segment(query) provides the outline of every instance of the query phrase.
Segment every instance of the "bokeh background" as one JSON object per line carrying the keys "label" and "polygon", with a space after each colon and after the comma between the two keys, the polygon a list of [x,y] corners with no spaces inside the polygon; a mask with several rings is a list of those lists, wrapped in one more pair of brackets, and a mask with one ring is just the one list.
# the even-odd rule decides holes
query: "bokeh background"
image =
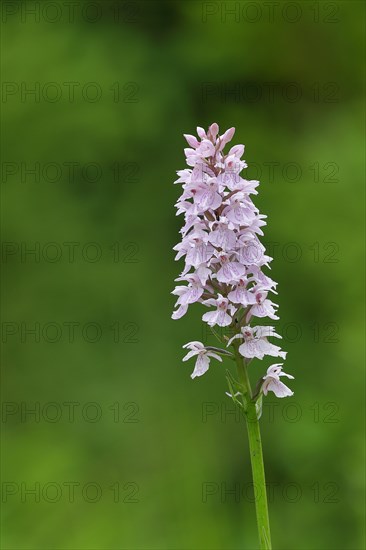
{"label": "bokeh background", "polygon": [[[281,401],[267,397],[262,424],[274,548],[285,550],[360,550],[363,546],[364,517],[363,498],[364,371],[362,350],[364,141],[363,80],[363,31],[365,12],[363,2],[212,2],[170,1],[139,2],[6,2],[2,2],[2,199],[3,247],[2,344],[3,348],[2,547],[6,549],[89,549],[224,550],[256,548],[257,539],[245,424],[226,397],[225,367],[215,363],[202,379],[190,380],[193,364],[181,363],[182,345],[191,340],[212,341],[201,325],[202,308],[197,305],[180,321],[170,320],[174,299],[170,293],[183,265],[175,263],[173,250],[182,220],[175,217],[174,205],[180,190],[174,185],[175,171],[184,167],[182,134],[217,121],[223,130],[236,125],[235,143],[246,144],[247,178],[262,180],[256,203],[269,218],[264,241],[274,257],[271,276],[278,281],[281,322],[276,323],[289,354],[285,369],[294,375],[294,397]],[[251,374],[256,380],[269,362],[257,362]]]}

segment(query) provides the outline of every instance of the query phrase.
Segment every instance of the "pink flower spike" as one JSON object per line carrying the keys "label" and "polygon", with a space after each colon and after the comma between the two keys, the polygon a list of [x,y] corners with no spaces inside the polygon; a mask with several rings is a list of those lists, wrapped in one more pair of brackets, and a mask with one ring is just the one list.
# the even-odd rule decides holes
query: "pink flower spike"
{"label": "pink flower spike", "polygon": [[[240,173],[248,166],[242,158],[245,148],[242,144],[230,145],[227,153],[223,150],[235,135],[235,127],[230,128],[220,135],[218,124],[213,122],[206,131],[201,127],[197,127],[198,138],[190,134],[183,134],[189,146],[184,151],[188,167],[177,171],[178,177],[175,183],[182,184],[182,194],[176,203],[177,215],[184,215],[180,242],[174,248],[177,260],[184,259],[184,265],[181,275],[176,281],[181,282],[171,293],[177,297],[173,319],[182,318],[193,303],[200,303],[212,309],[202,315],[202,320],[210,326],[229,327],[223,338],[248,362],[255,358],[261,360],[266,356],[286,358],[286,352],[271,342],[269,338],[280,338],[272,326],[249,326],[253,319],[278,319],[277,306],[269,297],[269,292],[276,293],[276,283],[262,271],[270,267],[271,259],[258,237],[263,235],[262,227],[266,225],[266,216],[261,214],[251,199],[257,193],[258,181],[244,179]],[[203,351],[198,360],[196,376],[205,371],[208,364],[207,353]],[[274,379],[270,387],[281,387],[282,381]],[[268,390],[271,370],[263,390]],[[235,333],[229,335],[229,330]]]}
{"label": "pink flower spike", "polygon": [[251,465],[253,481],[262,496],[256,503],[256,510],[260,548],[272,548],[270,537],[263,458],[259,425],[262,408],[262,398],[270,392],[281,398],[293,395],[293,391],[283,383],[282,378],[294,379],[282,370],[282,363],[271,365],[264,376],[257,379],[257,384],[252,386],[251,379],[257,368],[255,359],[263,360],[266,356],[285,359],[288,353],[270,339],[282,339],[271,324],[257,325],[257,319],[279,319],[277,312],[278,306],[269,299],[270,293],[276,293],[277,283],[265,274],[272,261],[260,239],[266,222],[266,216],[261,214],[252,199],[258,194],[259,181],[246,179],[240,174],[249,166],[243,158],[245,147],[241,144],[228,145],[235,133],[235,128],[231,127],[220,135],[218,123],[212,123],[207,130],[197,126],[197,135],[183,134],[189,146],[184,149],[187,167],[177,172],[178,177],[175,183],[181,185],[181,195],[176,202],[177,215],[183,215],[184,219],[180,233],[180,241],[174,248],[176,255],[175,259],[185,261],[180,276],[174,280],[179,283],[171,293],[177,297],[173,319],[180,319],[195,302],[210,308],[202,317],[224,349],[205,344],[199,341],[192,341],[182,347],[187,350],[183,362],[195,358],[195,366],[190,378],[200,377],[209,370],[211,358],[222,362],[222,356],[236,362],[237,372],[236,376],[228,367],[225,371],[229,391],[225,392],[242,411],[247,423]]}

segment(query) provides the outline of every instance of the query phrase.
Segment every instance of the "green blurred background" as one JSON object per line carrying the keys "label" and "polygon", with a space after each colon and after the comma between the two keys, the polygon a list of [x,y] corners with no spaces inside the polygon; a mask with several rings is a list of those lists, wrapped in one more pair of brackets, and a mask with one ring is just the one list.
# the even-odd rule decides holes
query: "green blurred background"
{"label": "green blurred background", "polygon": [[[197,1],[75,2],[71,5],[64,2],[3,2],[2,150],[3,248],[2,343],[3,347],[2,548],[7,549],[200,549],[256,549],[257,539],[245,424],[226,397],[225,368],[216,363],[202,379],[190,380],[193,364],[181,364],[182,344],[192,340],[212,341],[201,327],[202,307],[197,305],[180,321],[170,320],[174,300],[170,293],[183,264],[175,264],[173,251],[183,219],[175,217],[174,203],[180,191],[173,184],[176,170],[184,168],[183,134],[217,121],[222,131],[236,125],[235,143],[245,143],[248,178],[262,180],[256,203],[269,218],[264,241],[274,257],[271,274],[278,283],[281,321],[276,323],[288,352],[286,371],[293,374],[294,397],[283,401],[267,397],[262,424],[274,548],[310,550],[362,549],[364,528],[363,489],[364,380],[362,355],[363,245],[363,29],[365,14],[363,2],[203,2]],[[252,373],[256,379],[269,363],[257,361]]]}

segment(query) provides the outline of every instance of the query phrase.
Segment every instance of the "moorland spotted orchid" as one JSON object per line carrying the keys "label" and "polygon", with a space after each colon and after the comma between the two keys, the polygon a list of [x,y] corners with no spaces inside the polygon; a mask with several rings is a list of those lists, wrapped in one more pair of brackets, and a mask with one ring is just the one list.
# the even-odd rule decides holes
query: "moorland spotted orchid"
{"label": "moorland spotted orchid", "polygon": [[[239,173],[248,166],[241,158],[244,152],[244,145],[235,145],[225,154],[224,149],[234,135],[235,129],[231,128],[220,136],[218,125],[214,122],[206,133],[203,128],[197,127],[198,138],[192,135],[184,134],[190,148],[185,149],[187,163],[191,168],[178,171],[178,178],[175,183],[181,183],[184,191],[176,204],[178,214],[184,213],[185,219],[181,242],[174,247],[177,252],[176,259],[185,258],[185,266],[181,276],[175,279],[181,283],[173,292],[178,298],[172,318],[177,319],[185,315],[190,305],[199,302],[213,309],[203,315],[202,319],[211,327],[228,327],[233,337],[223,336],[229,346],[237,339],[243,340],[238,347],[239,354],[247,360],[269,356],[285,358],[287,354],[266,339],[273,337],[280,338],[271,326],[248,326],[253,318],[278,320],[277,306],[269,297],[271,292],[276,294],[276,283],[262,272],[262,267],[268,267],[273,258],[265,254],[265,248],[257,236],[263,234],[261,229],[265,224],[265,216],[261,215],[250,196],[256,194],[259,182],[242,178]],[[195,372],[197,377],[207,372],[211,355],[206,355],[207,368]],[[267,383],[263,389],[273,391],[274,385]]]}
{"label": "moorland spotted orchid", "polygon": [[[191,378],[199,377],[208,371],[211,358],[222,362],[223,355],[237,362],[238,381],[227,369],[226,374],[229,390],[226,394],[244,411],[247,422],[254,484],[261,490],[261,496],[255,498],[260,548],[271,548],[263,459],[259,427],[263,395],[270,391],[280,398],[293,395],[292,391],[281,381],[281,377],[294,378],[282,371],[282,363],[271,365],[264,376],[260,376],[253,392],[250,381],[248,368],[254,359],[262,360],[267,356],[285,358],[287,353],[268,339],[281,338],[270,325],[258,325],[258,320],[278,320],[277,310],[278,305],[271,300],[271,294],[276,294],[277,283],[262,271],[273,261],[258,238],[263,235],[262,227],[266,225],[265,218],[252,201],[252,196],[257,194],[258,181],[244,179],[240,174],[248,165],[241,158],[244,153],[244,145],[234,145],[225,154],[224,149],[234,136],[235,128],[230,128],[220,135],[218,125],[214,122],[207,131],[197,126],[197,136],[184,134],[189,147],[184,150],[188,167],[179,171],[175,184],[182,184],[183,191],[176,204],[177,215],[184,214],[184,224],[181,230],[181,242],[175,246],[176,260],[184,258],[185,264],[183,271],[176,281],[180,283],[172,293],[178,297],[172,319],[179,319],[187,313],[189,306],[197,302],[211,309],[201,317],[224,347],[214,348],[197,341],[190,342],[182,347],[190,350],[182,361],[195,357],[196,363]],[[255,374],[255,367],[250,366],[251,374]]]}

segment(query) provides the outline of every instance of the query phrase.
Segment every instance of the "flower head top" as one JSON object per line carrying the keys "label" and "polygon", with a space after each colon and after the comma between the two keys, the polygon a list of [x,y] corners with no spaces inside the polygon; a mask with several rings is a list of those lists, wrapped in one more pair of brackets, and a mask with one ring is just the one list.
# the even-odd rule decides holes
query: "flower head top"
{"label": "flower head top", "polygon": [[[177,183],[182,185],[183,191],[176,204],[177,214],[184,214],[185,222],[181,231],[182,239],[174,248],[177,253],[176,260],[184,258],[185,265],[173,294],[178,297],[172,318],[177,319],[185,315],[190,305],[198,302],[211,309],[201,317],[210,327],[224,327],[234,335],[231,339],[224,334],[225,343],[237,348],[240,355],[248,362],[255,358],[262,359],[266,356],[286,358],[286,353],[267,339],[271,337],[280,338],[272,326],[250,326],[251,321],[266,318],[277,320],[277,305],[270,300],[271,293],[276,294],[276,283],[262,271],[273,259],[265,254],[265,249],[257,236],[263,235],[262,228],[267,223],[252,201],[252,195],[256,195],[259,182],[242,178],[240,174],[248,164],[241,158],[244,152],[244,145],[233,145],[225,154],[224,149],[234,136],[235,128],[230,128],[220,135],[218,125],[214,122],[207,131],[197,126],[197,136],[184,134],[189,147],[184,150],[188,168],[178,171]],[[219,354],[228,355],[226,349],[212,353],[201,342],[192,342],[186,346],[191,350],[184,359],[197,355],[196,367],[192,376],[200,376],[208,370],[210,357],[222,360]],[[284,375],[270,368],[262,383],[263,394],[276,387],[278,396],[280,384],[279,377]]]}

